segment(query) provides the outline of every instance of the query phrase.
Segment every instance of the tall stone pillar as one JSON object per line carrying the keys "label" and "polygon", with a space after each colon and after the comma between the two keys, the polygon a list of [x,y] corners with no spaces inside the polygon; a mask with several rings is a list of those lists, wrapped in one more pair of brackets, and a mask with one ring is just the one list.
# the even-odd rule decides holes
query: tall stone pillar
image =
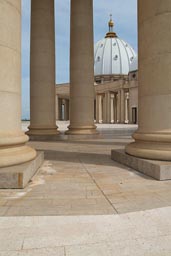
{"label": "tall stone pillar", "polygon": [[64,121],[70,120],[69,119],[69,104],[67,103],[69,103],[68,99],[63,99],[64,107]]}
{"label": "tall stone pillar", "polygon": [[100,95],[96,95],[96,123],[99,123],[100,118],[99,120],[100,105]]}
{"label": "tall stone pillar", "polygon": [[120,123],[121,121],[121,91],[118,91],[116,96],[116,100],[117,112],[117,123]]}
{"label": "tall stone pillar", "polygon": [[70,57],[70,122],[69,129],[65,134],[97,134],[96,127],[94,124],[94,95],[95,91],[94,86],[94,70],[93,37],[93,0],[71,0],[71,34]]}
{"label": "tall stone pillar", "polygon": [[105,110],[105,115],[104,122],[107,123],[111,123],[111,96],[110,92],[106,92],[105,95],[104,104],[105,104],[104,108],[105,108],[104,112]]}
{"label": "tall stone pillar", "polygon": [[54,0],[31,0],[31,48],[30,71],[30,97],[31,95],[30,104],[30,124],[28,134],[33,140],[42,136],[45,138],[49,139],[50,137],[58,134],[56,123],[55,102],[55,39],[54,16]]}
{"label": "tall stone pillar", "polygon": [[113,94],[111,94],[111,107],[110,105],[111,109],[111,123],[112,123],[116,122],[113,120],[115,120],[114,113],[115,115],[114,110],[115,112],[114,105],[114,101],[115,95]]}
{"label": "tall stone pillar", "polygon": [[129,92],[125,93],[125,123],[129,123],[129,93],[127,93]]}
{"label": "tall stone pillar", "polygon": [[24,163],[30,161],[36,157],[36,151],[24,144],[28,141],[28,137],[21,130],[21,1],[19,0],[14,1],[0,0],[0,167],[4,167],[16,165]]}
{"label": "tall stone pillar", "polygon": [[103,123],[103,95],[99,95],[99,123]]}
{"label": "tall stone pillar", "polygon": [[117,123],[117,95],[115,92],[114,97],[114,123]]}
{"label": "tall stone pillar", "polygon": [[57,94],[56,97],[56,120],[59,120],[59,99]]}
{"label": "tall stone pillar", "polygon": [[62,99],[60,98],[58,98],[58,102],[59,116],[59,120],[62,120]]}
{"label": "tall stone pillar", "polygon": [[148,159],[167,160],[171,160],[171,66],[171,35],[170,31],[171,23],[171,6],[169,0],[162,1],[150,0],[139,0],[138,3],[139,17],[138,21],[139,37],[139,103],[139,127],[137,131],[133,136],[135,142],[126,146],[126,152],[131,155]]}
{"label": "tall stone pillar", "polygon": [[121,110],[120,117],[120,121],[121,123],[125,123],[125,94],[124,89],[121,89],[120,94],[121,99],[120,100],[120,112]]}

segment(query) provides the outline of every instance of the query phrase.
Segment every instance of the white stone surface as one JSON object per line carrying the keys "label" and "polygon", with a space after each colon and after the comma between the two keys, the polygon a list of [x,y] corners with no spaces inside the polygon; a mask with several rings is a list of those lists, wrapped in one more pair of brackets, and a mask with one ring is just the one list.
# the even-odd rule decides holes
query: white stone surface
{"label": "white stone surface", "polygon": [[109,75],[113,74],[118,75],[128,75],[128,74],[130,70],[132,61],[136,58],[136,54],[134,50],[128,43],[121,39],[117,37],[118,38],[104,38],[96,43],[95,45],[94,54],[94,68],[95,76],[98,75]]}
{"label": "white stone surface", "polygon": [[171,211],[171,207],[162,208],[146,211],[131,213],[120,215],[98,216],[46,217],[6,217],[0,218],[0,256],[31,255],[46,255],[85,256],[83,255],[96,256],[111,256],[115,255],[120,256],[128,256],[133,255],[138,256],[142,255],[151,256],[171,255],[171,221],[170,217]]}

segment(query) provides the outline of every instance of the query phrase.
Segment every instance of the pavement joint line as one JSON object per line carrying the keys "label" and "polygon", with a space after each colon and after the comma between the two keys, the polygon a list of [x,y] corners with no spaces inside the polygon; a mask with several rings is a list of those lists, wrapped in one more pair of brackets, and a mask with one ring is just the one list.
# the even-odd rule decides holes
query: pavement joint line
{"label": "pavement joint line", "polygon": [[24,248],[25,237],[22,242],[21,250],[25,249]]}
{"label": "pavement joint line", "polygon": [[104,197],[108,202],[113,209],[118,215],[119,213],[112,203],[110,201],[101,188],[96,181],[92,175],[86,167],[83,161],[79,158],[79,160],[85,170],[93,181],[95,185],[96,185],[103,195]]}
{"label": "pavement joint line", "polygon": [[64,246],[64,256],[67,256],[66,251],[66,246]]}

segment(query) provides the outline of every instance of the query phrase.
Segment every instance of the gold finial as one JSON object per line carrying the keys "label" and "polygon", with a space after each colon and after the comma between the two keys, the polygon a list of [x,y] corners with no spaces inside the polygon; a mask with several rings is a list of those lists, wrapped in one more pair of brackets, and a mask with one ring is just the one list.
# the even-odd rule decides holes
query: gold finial
{"label": "gold finial", "polygon": [[114,25],[113,19],[112,18],[112,14],[110,14],[110,19],[108,23],[109,27],[109,32],[107,33],[105,38],[112,38],[117,37],[116,33],[113,31]]}
{"label": "gold finial", "polygon": [[[110,20],[108,24],[109,24],[109,32],[112,28],[113,30],[114,24],[114,23],[112,19],[112,14],[110,14]],[[112,30],[111,32],[113,32]]]}

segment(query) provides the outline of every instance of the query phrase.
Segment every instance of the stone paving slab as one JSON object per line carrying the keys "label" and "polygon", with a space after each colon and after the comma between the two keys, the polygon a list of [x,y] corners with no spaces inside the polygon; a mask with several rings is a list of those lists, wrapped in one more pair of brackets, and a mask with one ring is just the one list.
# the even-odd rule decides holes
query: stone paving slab
{"label": "stone paving slab", "polygon": [[46,217],[0,217],[0,256],[31,255],[47,255],[68,256],[85,256],[89,255],[96,256],[111,256],[115,255],[120,256],[135,256],[146,255],[150,256],[159,255],[171,255],[171,221],[170,217],[171,213],[171,207],[167,207],[145,211],[130,213],[119,215],[95,216],[77,216]]}
{"label": "stone paving slab", "polygon": [[132,169],[111,160],[110,155],[111,149],[120,147],[122,149],[124,144],[132,140],[126,136],[102,140],[91,140],[72,142],[32,142],[30,144],[40,150],[45,151],[45,156],[51,158],[46,160],[40,169],[38,174],[34,176],[32,180],[26,188],[22,190],[18,189],[14,190],[0,190],[0,216],[33,216],[86,215],[118,214],[164,207],[171,206],[171,181],[165,181],[159,182]]}

